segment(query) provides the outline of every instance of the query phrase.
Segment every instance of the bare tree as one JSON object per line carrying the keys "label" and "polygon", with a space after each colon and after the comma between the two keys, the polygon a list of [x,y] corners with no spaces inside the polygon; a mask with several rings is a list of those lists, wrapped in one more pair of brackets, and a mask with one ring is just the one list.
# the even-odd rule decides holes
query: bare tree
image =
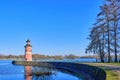
{"label": "bare tree", "polygon": [[115,58],[115,62],[118,62],[117,57],[117,55],[119,51],[118,47],[119,49],[120,47],[120,37],[119,33],[120,35],[119,29],[120,31],[120,23],[119,25],[120,21],[120,0],[105,0],[104,4],[101,7],[100,5],[100,10],[102,10],[98,13],[96,22],[93,26],[93,28],[91,28],[90,34],[88,39],[90,40],[90,43],[86,49],[86,52],[89,52],[87,51],[99,54],[100,58],[101,58],[101,62],[104,62],[104,55],[107,54],[108,54],[108,62],[111,62],[111,53],[114,53]]}

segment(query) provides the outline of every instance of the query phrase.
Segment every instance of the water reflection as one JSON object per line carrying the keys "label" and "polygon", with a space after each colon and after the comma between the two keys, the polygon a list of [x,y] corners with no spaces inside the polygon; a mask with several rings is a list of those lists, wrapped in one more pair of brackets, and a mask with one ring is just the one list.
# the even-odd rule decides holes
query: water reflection
{"label": "water reflection", "polygon": [[35,67],[28,66],[26,66],[24,67],[25,75],[25,80],[83,80],[81,79],[76,76],[74,76],[74,75],[69,73],[69,72],[63,70],[59,70],[61,71],[55,69],[42,67],[36,66],[37,67],[33,66]]}
{"label": "water reflection", "polygon": [[25,80],[32,80],[32,75],[31,68],[33,67],[29,66],[25,66]]}
{"label": "water reflection", "polygon": [[24,70],[25,68],[25,80],[52,80],[52,76],[55,75],[56,71],[52,69],[49,68],[37,67],[25,66]]}

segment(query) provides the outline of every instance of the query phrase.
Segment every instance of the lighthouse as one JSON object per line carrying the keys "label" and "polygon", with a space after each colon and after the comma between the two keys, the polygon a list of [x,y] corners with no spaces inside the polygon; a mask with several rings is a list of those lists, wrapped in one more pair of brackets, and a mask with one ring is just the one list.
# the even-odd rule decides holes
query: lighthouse
{"label": "lighthouse", "polygon": [[26,42],[25,49],[25,60],[28,61],[32,61],[32,44],[31,46],[30,41],[29,38]]}

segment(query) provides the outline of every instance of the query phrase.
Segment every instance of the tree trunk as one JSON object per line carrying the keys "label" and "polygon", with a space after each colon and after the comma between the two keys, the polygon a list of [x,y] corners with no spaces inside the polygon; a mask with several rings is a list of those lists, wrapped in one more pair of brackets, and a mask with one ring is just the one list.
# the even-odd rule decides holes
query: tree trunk
{"label": "tree trunk", "polygon": [[117,22],[116,17],[116,12],[115,9],[113,15],[114,13],[114,50],[115,58],[115,62],[118,62],[117,57],[117,29],[116,20]]}

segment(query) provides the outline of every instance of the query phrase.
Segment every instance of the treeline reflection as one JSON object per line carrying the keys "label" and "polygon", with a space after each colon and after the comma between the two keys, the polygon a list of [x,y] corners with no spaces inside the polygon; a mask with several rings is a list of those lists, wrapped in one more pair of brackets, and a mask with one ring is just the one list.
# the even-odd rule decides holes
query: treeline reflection
{"label": "treeline reflection", "polygon": [[56,70],[51,68],[47,68],[39,67],[40,66],[37,67],[25,66],[24,70],[25,68],[25,80],[51,80],[52,79],[52,75],[56,75]]}

